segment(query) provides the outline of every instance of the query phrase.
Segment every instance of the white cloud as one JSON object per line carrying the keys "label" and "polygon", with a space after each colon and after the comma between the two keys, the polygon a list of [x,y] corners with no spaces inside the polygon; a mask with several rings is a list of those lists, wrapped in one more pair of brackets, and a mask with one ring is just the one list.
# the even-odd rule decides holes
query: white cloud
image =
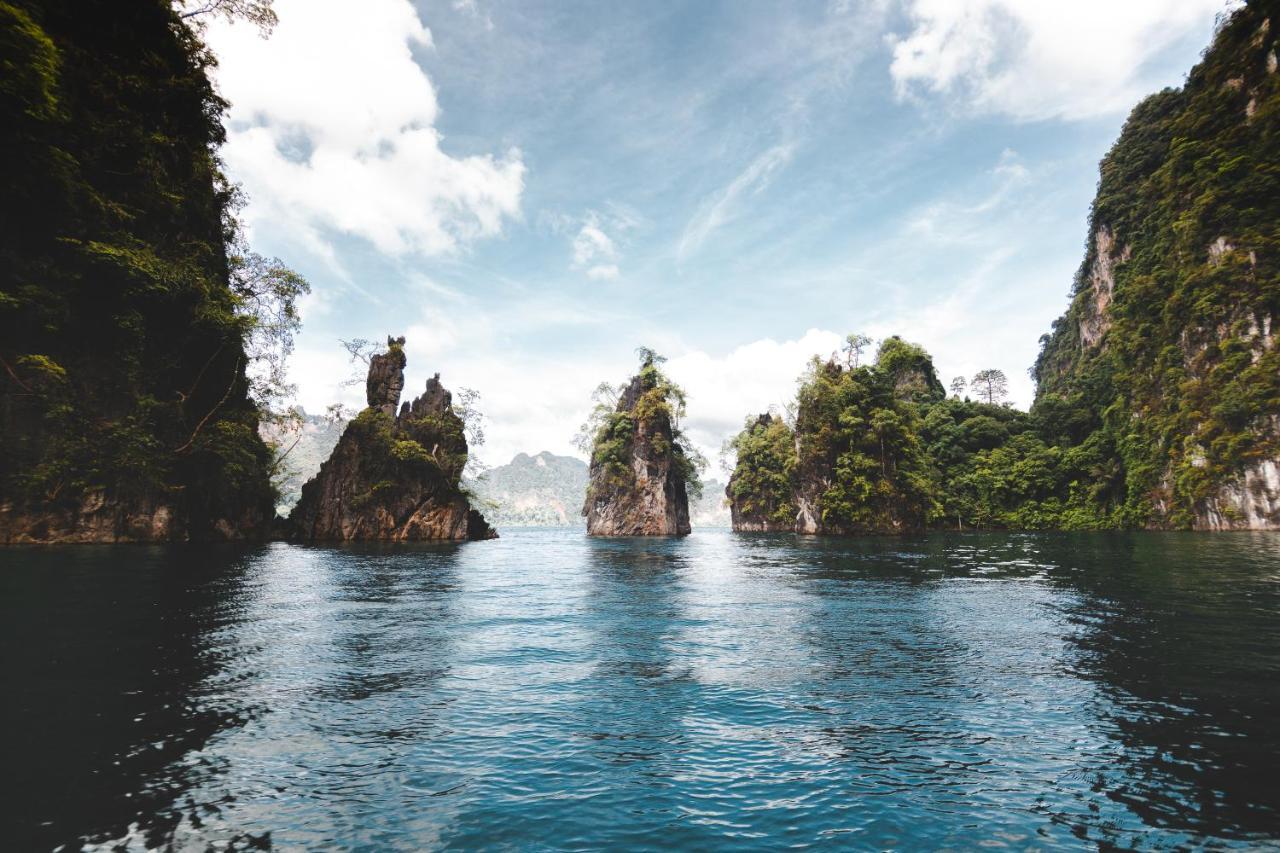
{"label": "white cloud", "polygon": [[697,349],[672,358],[664,367],[673,380],[684,387],[688,395],[688,416],[683,427],[694,443],[714,462],[724,440],[738,432],[746,419],[769,410],[771,406],[783,406],[794,397],[798,379],[813,356],[827,357],[839,348],[842,336],[833,331],[811,329],[798,339],[782,341],[766,338],[742,345],[718,357]]}
{"label": "white cloud", "polygon": [[636,226],[638,220],[624,208],[617,208],[614,213],[602,214],[596,211],[589,211],[580,224],[572,240],[572,261],[571,268],[584,271],[588,278],[595,280],[614,280],[620,276],[620,269],[617,262],[622,256],[616,239],[606,232],[620,233]]}
{"label": "white cloud", "polygon": [[1150,62],[1179,40],[1208,29],[1214,14],[1229,6],[1224,0],[923,0],[905,0],[912,30],[904,36],[889,36],[894,51],[890,71],[900,97],[955,96],[974,112],[1006,114],[1018,120],[1077,119],[1128,111],[1139,98],[1175,80],[1154,77]]}
{"label": "white cloud", "polygon": [[598,215],[592,212],[583,223],[573,241],[573,268],[586,270],[588,277],[595,279],[608,279],[617,278],[619,271],[617,265],[611,262],[619,256],[616,244],[601,228]]}
{"label": "white cloud", "polygon": [[683,232],[677,252],[678,259],[682,262],[699,249],[708,237],[717,229],[732,220],[740,203],[744,198],[761,192],[768,186],[775,173],[791,160],[796,146],[788,143],[772,147],[758,156],[725,187],[704,201],[697,213],[691,218]]}
{"label": "white cloud", "polygon": [[215,76],[221,93],[231,101],[228,140],[222,151],[232,177],[246,186],[250,196],[249,225],[272,229],[304,246],[323,252],[330,231],[363,237],[384,253],[445,254],[472,240],[500,233],[505,220],[519,215],[525,168],[519,150],[456,157],[444,152],[436,125],[438,107],[434,87],[412,55],[412,49],[431,49],[431,35],[408,0],[379,0],[361,5],[358,12],[338,0],[279,0],[276,5],[281,22],[266,41],[251,26],[214,23],[208,38],[220,60]]}
{"label": "white cloud", "polygon": [[619,267],[615,264],[597,264],[588,268],[586,273],[588,277],[594,280],[614,280],[618,278],[620,274]]}
{"label": "white cloud", "polygon": [[927,204],[908,217],[905,224],[906,232],[913,238],[927,239],[931,248],[949,244],[972,247],[992,234],[990,221],[983,216],[994,214],[1012,215],[1006,208],[1019,191],[1028,188],[1032,175],[1012,149],[1005,149],[994,167],[987,173],[994,178],[992,189],[983,197],[976,201],[943,198]]}

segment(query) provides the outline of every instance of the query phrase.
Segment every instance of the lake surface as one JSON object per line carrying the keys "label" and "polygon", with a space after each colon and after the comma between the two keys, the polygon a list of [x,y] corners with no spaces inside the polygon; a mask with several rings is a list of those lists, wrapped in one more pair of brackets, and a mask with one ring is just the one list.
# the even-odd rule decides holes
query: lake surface
{"label": "lake surface", "polygon": [[861,848],[1280,847],[1280,534],[942,535],[919,539],[814,540],[701,531],[684,540],[589,541],[577,530],[515,530],[499,541],[447,547],[332,549],[276,544],[255,549],[109,547],[0,551],[4,765],[1,846],[13,850],[173,846],[179,849],[479,848],[775,849],[787,845]]}

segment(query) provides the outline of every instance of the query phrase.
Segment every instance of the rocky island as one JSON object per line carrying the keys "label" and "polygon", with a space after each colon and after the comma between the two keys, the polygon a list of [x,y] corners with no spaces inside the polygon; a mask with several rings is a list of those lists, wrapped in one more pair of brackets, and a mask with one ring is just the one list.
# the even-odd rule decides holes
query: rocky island
{"label": "rocky island", "polygon": [[743,431],[731,442],[738,461],[724,493],[730,508],[732,529],[739,532],[789,532],[795,530],[796,514],[794,498],[795,453],[794,434],[783,419],[769,412],[748,421]]}
{"label": "rocky island", "polygon": [[1043,338],[1033,372],[1037,392],[1030,413],[1003,404],[1007,380],[999,370],[982,370],[969,382],[957,376],[948,399],[924,350],[895,338],[886,340],[874,366],[858,366],[863,336],[852,336],[844,359],[815,360],[798,391],[791,425],[768,417],[751,420],[732,444],[738,459],[728,491],[736,531],[793,529],[803,533],[887,533],[931,527],[1005,529],[1137,529],[1280,530],[1280,349],[1275,345],[1280,293],[1280,70],[1275,21],[1266,4],[1249,4],[1224,19],[1211,47],[1180,89],[1167,89],[1138,104],[1104,161],[1090,219],[1088,247],[1066,312]]}
{"label": "rocky island", "polygon": [[626,385],[616,389],[606,384],[597,390],[597,406],[583,434],[590,444],[589,481],[583,513],[587,518],[587,533],[592,536],[682,536],[691,533],[688,488],[698,489],[698,457],[679,430],[679,420],[684,408],[684,394],[659,368],[662,358],[648,349],[641,348],[641,369]]}
{"label": "rocky island", "polygon": [[753,420],[731,443],[738,456],[727,492],[735,531],[792,531],[805,534],[891,534],[923,529],[935,504],[929,486],[927,457],[914,429],[922,403],[946,397],[930,359],[922,349],[893,336],[882,343],[874,365],[861,365],[857,357],[865,341],[856,341],[843,361],[814,359],[802,380],[795,400],[795,428],[767,413]]}
{"label": "rocky island", "polygon": [[367,407],[349,423],[334,450],[317,475],[303,486],[300,499],[288,518],[289,537],[305,541],[460,541],[490,539],[498,537],[479,511],[473,509],[459,485],[469,453],[462,421],[453,409],[451,393],[441,385],[438,374],[427,381],[424,393],[411,401],[400,402],[406,362],[403,337],[388,338],[387,352],[371,356],[366,384]]}

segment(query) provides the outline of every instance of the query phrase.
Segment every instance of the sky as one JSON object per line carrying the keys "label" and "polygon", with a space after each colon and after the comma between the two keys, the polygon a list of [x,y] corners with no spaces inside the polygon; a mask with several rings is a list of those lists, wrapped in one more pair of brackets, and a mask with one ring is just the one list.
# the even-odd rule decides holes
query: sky
{"label": "sky", "polygon": [[1028,372],[1050,323],[1063,312],[1084,248],[1098,165],[1132,107],[1147,94],[1181,83],[1209,41],[1227,0],[844,0],[602,3],[534,0],[275,0],[279,23],[268,39],[247,23],[211,22],[206,36],[219,61],[214,81],[230,105],[223,160],[250,200],[241,216],[255,251],[282,259],[312,283],[290,369],[300,405],[316,414],[335,401],[362,408],[364,387],[342,384],[356,372],[339,340],[406,335],[406,399],[438,371],[446,387],[477,389],[487,425],[481,461],[501,465],[518,452],[578,454],[571,444],[600,381],[621,382],[634,372],[638,345],[667,355],[666,371],[688,391],[687,433],[711,460],[747,417],[789,401],[808,359],[832,354],[846,334],[899,335],[928,349],[944,382],[994,366],[1009,375],[1012,403],[1025,409],[1035,394]]}

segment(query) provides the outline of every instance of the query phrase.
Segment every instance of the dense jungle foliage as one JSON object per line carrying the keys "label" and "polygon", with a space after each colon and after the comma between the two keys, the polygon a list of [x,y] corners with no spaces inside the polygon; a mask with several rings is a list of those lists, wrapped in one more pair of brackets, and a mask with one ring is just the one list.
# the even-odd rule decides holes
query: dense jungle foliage
{"label": "dense jungle foliage", "polygon": [[794,496],[797,460],[794,432],[784,420],[770,413],[747,421],[742,432],[729,441],[727,452],[734,456],[736,464],[727,489],[727,495],[742,517],[777,526],[787,526],[794,522],[797,512]]}
{"label": "dense jungle foliage", "polygon": [[872,532],[924,526],[932,505],[927,465],[919,429],[920,408],[927,401],[944,393],[924,350],[891,337],[882,346],[874,365],[843,366],[815,360],[802,380],[796,398],[797,503],[809,503],[825,532]]}
{"label": "dense jungle foliage", "polygon": [[103,490],[109,503],[175,506],[193,538],[207,534],[219,518],[252,523],[271,519],[270,452],[258,436],[260,405],[276,395],[297,317],[292,300],[307,284],[278,262],[253,255],[244,245],[234,215],[240,201],[218,167],[224,105],[207,76],[214,61],[190,25],[163,0],[57,2],[0,0],[0,236],[0,500],[20,509],[74,508],[85,493]]}
{"label": "dense jungle foliage", "polygon": [[1053,439],[1085,465],[1079,493],[1073,496],[1072,519],[1104,526],[1189,526],[1211,496],[1253,461],[1280,456],[1280,353],[1274,345],[1275,319],[1280,313],[1280,76],[1277,67],[1280,2],[1252,2],[1225,20],[1201,63],[1192,70],[1183,89],[1153,94],[1133,111],[1118,141],[1101,164],[1101,177],[1090,220],[1090,246],[1075,283],[1072,305],[1044,339],[1034,373],[1039,389],[1033,414],[1040,422],[1060,424]]}
{"label": "dense jungle foliage", "polygon": [[1029,413],[1004,405],[946,396],[929,356],[922,348],[894,336],[884,341],[873,364],[856,366],[815,359],[799,382],[792,423],[773,415],[752,419],[729,446],[736,461],[728,493],[742,514],[780,524],[794,523],[802,503],[809,503],[825,533],[886,532],[924,527],[1040,529],[1092,529],[1120,526],[1121,519],[1099,515],[1095,508],[1107,500],[1103,490],[1117,478],[1118,461],[1090,430],[1091,422],[1072,409],[1047,400]]}
{"label": "dense jungle foliage", "polygon": [[599,470],[605,475],[594,482],[606,483],[615,488],[626,488],[634,484],[635,476],[632,461],[638,442],[646,443],[645,453],[656,458],[670,455],[672,468],[677,479],[684,484],[688,495],[696,501],[702,494],[701,472],[705,469],[705,460],[683,433],[680,426],[686,407],[686,396],[683,389],[668,378],[659,366],[666,359],[645,346],[638,349],[640,369],[627,385],[614,386],[603,382],[595,391],[593,408],[586,423],[581,427],[576,442],[579,448],[588,454],[593,472]]}

